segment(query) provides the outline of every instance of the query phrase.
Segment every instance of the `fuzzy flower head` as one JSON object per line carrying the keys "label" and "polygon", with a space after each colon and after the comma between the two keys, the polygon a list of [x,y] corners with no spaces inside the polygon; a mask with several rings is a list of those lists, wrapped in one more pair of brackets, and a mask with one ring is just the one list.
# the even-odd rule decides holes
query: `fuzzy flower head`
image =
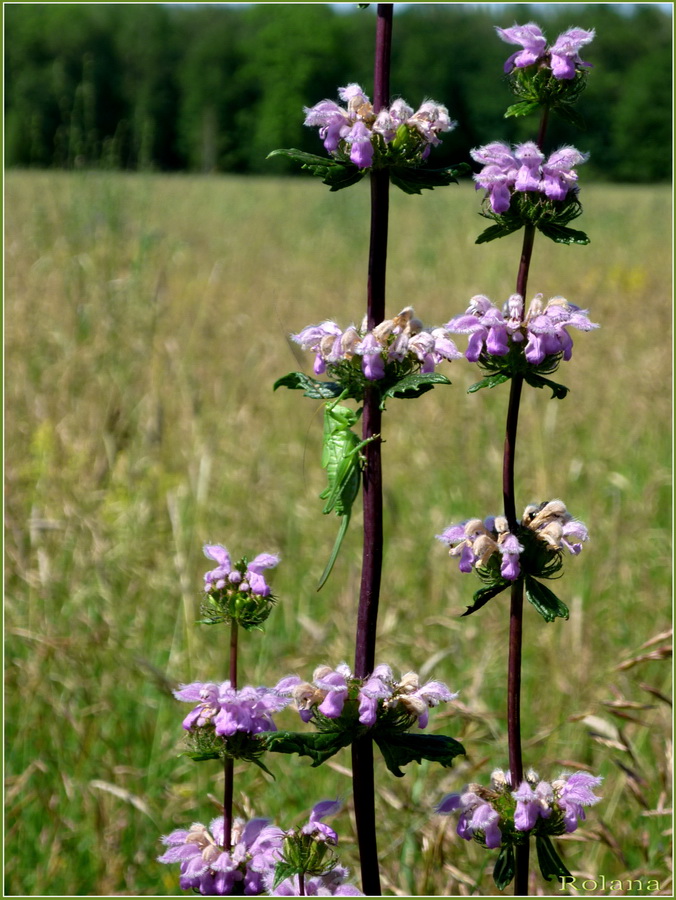
{"label": "fuzzy flower head", "polygon": [[595,30],[586,31],[579,28],[571,28],[561,34],[553,45],[549,46],[539,26],[531,22],[522,26],[518,25],[505,29],[496,27],[497,35],[507,43],[520,46],[522,49],[512,54],[504,63],[504,71],[508,74],[515,70],[537,65],[539,69],[549,69],[555,79],[568,81],[574,79],[578,71],[592,67],[590,63],[584,62],[580,57],[579,52],[581,48],[592,41],[595,36]]}
{"label": "fuzzy flower head", "polygon": [[571,146],[564,146],[546,158],[533,141],[511,146],[503,142],[496,142],[471,150],[470,154],[474,160],[482,165],[482,169],[473,176],[477,190],[482,189],[486,191],[486,197],[494,214],[501,215],[510,209],[514,195],[530,194],[534,200],[564,201],[568,198],[575,198],[578,191],[576,167],[588,160],[589,154],[584,153]]}
{"label": "fuzzy flower head", "polygon": [[365,320],[359,329],[352,325],[343,331],[334,321],[328,320],[318,325],[309,326],[290,337],[304,349],[315,353],[314,375],[328,373],[338,380],[353,381],[356,369],[366,381],[379,381],[391,375],[396,380],[412,372],[431,373],[444,360],[452,360],[462,356],[451,339],[448,331],[444,328],[425,329],[422,322],[416,318],[412,307],[406,307],[395,317],[384,321],[369,331]]}
{"label": "fuzzy flower head", "polygon": [[498,769],[492,774],[490,788],[474,783],[466,786],[462,792],[447,795],[437,804],[436,811],[441,815],[459,814],[456,832],[464,840],[474,840],[489,849],[499,848],[504,842],[519,843],[521,834],[558,835],[575,830],[585,816],[583,807],[597,803],[600,799],[592,791],[603,779],[583,772],[564,774],[551,783],[540,779],[536,772],[530,769],[517,789],[513,791],[510,775]]}
{"label": "fuzzy flower head", "polygon": [[[338,835],[332,828],[324,823],[323,819],[338,812],[342,804],[337,799],[318,802],[313,808],[307,823],[301,827],[285,832],[280,857],[274,872],[267,874],[266,887],[270,895],[276,896],[321,895],[362,896],[356,887],[347,883],[349,871],[338,864],[334,849],[338,843]],[[299,878],[303,875],[303,892],[300,888]]]}
{"label": "fuzzy flower head", "polygon": [[279,558],[276,554],[262,553],[249,562],[245,556],[233,565],[228,549],[219,544],[206,544],[203,549],[205,556],[219,564],[204,575],[204,585],[205,601],[202,606],[203,622],[210,624],[235,620],[246,629],[259,628],[268,615],[274,602],[274,597],[263,573],[267,569],[275,567],[279,562]]}
{"label": "fuzzy flower head", "polygon": [[572,357],[573,340],[568,329],[573,328],[582,331],[590,331],[600,326],[589,320],[588,311],[580,308],[563,297],[555,296],[544,303],[542,294],[537,294],[531,302],[525,316],[523,298],[515,293],[500,307],[483,295],[473,296],[464,314],[454,317],[444,327],[450,333],[468,334],[469,340],[465,356],[468,361],[489,363],[488,357],[506,357],[512,352],[523,353],[527,362],[535,366],[545,363],[548,371],[553,371],[560,359],[567,361]]}
{"label": "fuzzy flower head", "polygon": [[553,500],[541,504],[527,506],[514,534],[510,532],[507,520],[503,516],[469,519],[449,527],[435,537],[449,547],[449,555],[458,559],[460,572],[469,573],[475,568],[485,580],[492,581],[499,577],[509,582],[515,581],[524,574],[547,578],[553,576],[561,567],[560,552],[566,550],[573,555],[578,555],[588,537],[586,526],[570,514],[561,500]]}
{"label": "fuzzy flower head", "polygon": [[204,728],[213,728],[216,735],[227,738],[240,731],[250,735],[277,730],[272,716],[287,706],[291,701],[274,690],[263,687],[246,686],[239,690],[232,688],[229,680],[220,684],[196,682],[186,685],[182,685],[174,692],[174,696],[182,701],[196,704],[183,721],[183,729],[189,732]]}
{"label": "fuzzy flower head", "polygon": [[269,823],[268,819],[253,819],[248,822],[238,819],[233,824],[230,848],[224,845],[224,817],[213,819],[208,828],[200,823],[193,823],[189,829],[178,829],[161,839],[169,849],[157,859],[160,863],[180,863],[180,888],[208,895],[228,895],[235,894],[256,895],[265,891],[265,879],[273,873],[281,854],[284,832]]}
{"label": "fuzzy flower head", "polygon": [[297,676],[290,676],[277,683],[275,690],[293,699],[303,720],[308,722],[317,713],[329,719],[337,719],[344,715],[357,719],[362,726],[374,727],[380,719],[395,722],[404,730],[416,721],[420,729],[427,727],[430,708],[454,699],[459,695],[452,693],[442,682],[432,681],[421,684],[417,673],[407,673],[397,680],[388,664],[377,665],[372,674],[364,679],[356,678],[345,663],[341,663],[335,670],[327,666],[319,666],[314,672],[312,685],[303,681]]}
{"label": "fuzzy flower head", "polygon": [[327,99],[321,101],[314,106],[304,108],[306,126],[319,127],[319,135],[327,151],[341,161],[349,161],[362,170],[389,164],[415,165],[426,159],[432,147],[440,143],[439,134],[455,127],[445,106],[427,99],[416,112],[401,99],[395,100],[391,106],[382,110],[376,115],[370,100],[358,84],[351,84],[337,91],[345,107]]}

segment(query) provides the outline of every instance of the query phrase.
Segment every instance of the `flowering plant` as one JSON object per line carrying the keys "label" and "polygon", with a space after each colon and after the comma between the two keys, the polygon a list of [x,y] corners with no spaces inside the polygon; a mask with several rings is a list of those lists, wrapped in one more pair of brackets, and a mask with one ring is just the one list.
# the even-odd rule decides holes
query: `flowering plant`
{"label": "flowering plant", "polygon": [[513,92],[521,99],[506,111],[505,116],[524,116],[542,106],[555,111],[564,119],[579,127],[583,123],[572,106],[586,86],[587,70],[592,67],[590,63],[582,61],[579,50],[594,39],[596,31],[577,28],[571,28],[559,35],[553,45],[547,46],[547,40],[538,25],[531,23],[521,26],[517,25],[506,29],[496,27],[497,35],[507,43],[522,46],[521,50],[514,53],[505,61],[504,70],[510,77],[510,82]]}
{"label": "flowering plant", "polygon": [[429,390],[437,383],[450,384],[449,379],[434,370],[442,361],[460,358],[462,354],[455,345],[446,327],[424,328],[422,321],[415,316],[413,307],[406,307],[392,319],[386,319],[370,330],[364,320],[358,329],[353,323],[344,329],[331,320],[307,327],[290,337],[304,349],[315,353],[313,370],[315,375],[327,374],[335,381],[321,382],[302,373],[291,373],[275,382],[274,389],[284,386],[294,389],[304,389],[305,395],[316,399],[343,396],[362,401],[366,385],[377,386],[380,393],[382,408],[388,397],[414,398]]}
{"label": "flowering plant", "polygon": [[468,784],[461,794],[453,793],[443,798],[436,808],[440,814],[460,813],[456,831],[465,840],[474,840],[487,849],[502,848],[494,870],[495,883],[501,890],[511,882],[514,874],[514,848],[534,835],[540,869],[545,880],[570,874],[548,838],[575,831],[580,820],[585,820],[584,807],[595,804],[601,799],[592,792],[603,779],[583,772],[561,775],[551,783],[540,779],[533,770],[529,770],[517,790],[512,790],[510,773],[497,769],[491,775],[491,788],[486,788],[478,784]]}
{"label": "flowering plant", "polygon": [[578,197],[577,174],[575,167],[588,159],[588,155],[571,146],[562,147],[546,157],[535,142],[529,141],[511,147],[503,141],[496,141],[469,151],[472,158],[483,166],[480,172],[473,176],[477,189],[486,189],[486,200],[482,215],[497,222],[482,233],[476,242],[484,243],[517,231],[529,223],[557,243],[588,244],[590,239],[582,232],[568,227],[568,223],[580,215],[582,210]]}
{"label": "flowering plant", "polygon": [[204,617],[200,622],[206,624],[235,621],[247,630],[255,628],[260,630],[263,622],[267,619],[275,600],[263,574],[263,570],[275,567],[279,562],[279,556],[267,553],[258,554],[250,563],[245,556],[233,564],[228,550],[221,544],[207,545],[203,547],[204,556],[218,563],[217,567],[207,572],[204,577],[204,591],[205,597],[201,610]]}
{"label": "flowering plant", "polygon": [[569,389],[542,376],[557,370],[561,360],[569,361],[572,355],[573,341],[568,329],[572,327],[582,331],[588,331],[600,327],[589,320],[587,311],[558,296],[550,298],[545,305],[540,292],[532,300],[524,317],[524,299],[518,294],[511,295],[501,309],[484,295],[475,295],[470,301],[465,313],[451,319],[444,327],[448,332],[469,334],[469,341],[465,356],[470,362],[475,362],[490,375],[469,388],[470,393],[485,387],[493,387],[520,373],[532,387],[549,387],[557,399],[564,398]]}
{"label": "flowering plant", "polygon": [[169,849],[157,859],[163,863],[180,862],[180,887],[185,890],[191,889],[205,895],[227,895],[235,893],[254,895],[264,893],[266,886],[263,878],[273,872],[281,851],[284,834],[282,830],[270,824],[268,819],[258,818],[245,822],[237,818],[233,824],[230,846],[225,847],[224,818],[221,816],[212,820],[208,828],[200,823],[193,823],[189,829],[178,829],[161,839]]}
{"label": "flowering plant", "polygon": [[427,160],[432,147],[441,143],[439,133],[451,131],[455,126],[446,107],[432,100],[425,100],[416,112],[401,97],[376,113],[369,98],[358,84],[352,83],[338,90],[339,97],[346,105],[342,106],[327,98],[311,107],[305,107],[305,125],[319,128],[319,134],[329,155],[329,159],[294,149],[273,151],[268,157],[283,155],[300,162],[302,167],[318,175],[335,191],[356,183],[369,171],[387,169],[392,183],[408,194],[420,193],[423,188],[431,189],[458,181],[455,176],[467,170],[465,163],[454,168],[417,170]]}
{"label": "flowering plant", "polygon": [[177,699],[196,704],[183,721],[183,728],[188,732],[187,739],[190,750],[186,755],[196,760],[235,758],[253,762],[265,770],[260,758],[265,749],[253,736],[263,732],[277,730],[271,715],[286,707],[291,701],[270,688],[246,686],[239,690],[232,687],[229,680],[220,684],[196,682],[182,686],[173,693]]}
{"label": "flowering plant", "polygon": [[269,750],[309,756],[317,766],[362,735],[369,733],[380,749],[391,772],[399,777],[403,775],[399,767],[415,760],[419,762],[424,758],[450,767],[455,756],[465,753],[460,743],[447,736],[408,734],[408,729],[416,723],[421,730],[428,725],[429,709],[458,697],[441,682],[431,681],[421,685],[418,674],[409,672],[397,680],[388,664],[377,665],[367,678],[356,678],[344,662],[333,669],[325,665],[315,669],[312,683],[305,682],[298,676],[287,676],[276,685],[275,690],[295,701],[301,720],[314,724],[317,733],[280,732],[264,735],[263,740]]}
{"label": "flowering plant", "polygon": [[274,871],[267,874],[266,885],[270,894],[274,896],[323,895],[364,896],[355,886],[347,882],[349,871],[340,865],[333,851],[338,842],[337,832],[322,821],[325,817],[337,813],[341,806],[340,801],[320,801],[313,807],[307,823],[301,827],[287,831],[284,835],[278,861]]}
{"label": "flowering plant", "polygon": [[486,586],[475,593],[473,605],[462,615],[470,615],[519,579],[523,580],[527,598],[546,621],[553,621],[557,617],[568,619],[568,609],[551,590],[535,578],[550,579],[557,576],[562,566],[564,549],[573,555],[578,555],[589,535],[584,524],[571,516],[561,500],[553,500],[542,504],[527,506],[515,532],[511,532],[504,516],[470,519],[448,527],[436,538],[450,547],[449,556],[459,557],[459,570],[465,573],[475,570]]}

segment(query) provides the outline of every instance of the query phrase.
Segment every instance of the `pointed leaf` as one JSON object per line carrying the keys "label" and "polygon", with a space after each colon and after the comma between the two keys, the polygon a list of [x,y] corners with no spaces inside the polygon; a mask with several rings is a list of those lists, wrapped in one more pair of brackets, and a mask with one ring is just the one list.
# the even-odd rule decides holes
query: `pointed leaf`
{"label": "pointed leaf", "polygon": [[513,844],[505,844],[502,847],[494,868],[493,875],[494,882],[499,890],[506,888],[514,878],[515,870],[515,856]]}
{"label": "pointed leaf", "polygon": [[524,225],[519,219],[518,221],[509,224],[501,223],[490,226],[481,233],[475,242],[477,244],[486,243],[506,236],[519,230]]}
{"label": "pointed leaf", "polygon": [[539,108],[540,104],[537,100],[522,100],[508,107],[504,115],[505,118],[512,117],[518,117],[525,116],[535,111]]}
{"label": "pointed leaf", "polygon": [[472,393],[484,388],[492,388],[508,380],[512,376],[506,373],[502,372],[489,375],[480,381],[474,384],[468,388],[467,392]]}
{"label": "pointed leaf", "polygon": [[532,386],[538,388],[549,387],[552,391],[552,399],[561,399],[565,398],[569,391],[567,387],[552,381],[532,372],[526,371],[524,374],[525,381]]}
{"label": "pointed leaf", "polygon": [[480,589],[475,592],[472,606],[468,607],[462,616],[467,616],[477,611],[494,597],[511,586],[512,582],[508,581],[504,579],[485,588]]}
{"label": "pointed leaf", "polygon": [[589,237],[583,232],[579,230],[568,228],[567,226],[555,224],[550,222],[540,222],[536,226],[540,232],[555,242],[568,245],[572,244],[585,245],[590,243]]}
{"label": "pointed leaf", "polygon": [[397,397],[407,399],[414,399],[426,392],[432,389],[435,384],[451,384],[450,380],[445,376],[439,373],[433,372],[431,373],[416,373],[408,375],[403,378],[383,393],[381,408],[383,408],[386,399],[392,397]]}
{"label": "pointed leaf", "polygon": [[185,756],[195,761],[203,761],[217,759],[221,759],[221,753],[214,751],[188,751],[179,755]]}
{"label": "pointed leaf", "polygon": [[446,186],[452,183],[457,183],[458,168],[436,169],[419,168],[400,166],[392,166],[389,170],[391,182],[407,194],[420,194],[423,189],[433,190],[435,187]]}
{"label": "pointed leaf", "polygon": [[565,619],[569,619],[569,611],[567,607],[549,588],[529,575],[526,575],[524,580],[527,599],[543,617],[548,622],[552,622],[557,616]]}
{"label": "pointed leaf", "polygon": [[290,389],[299,389],[304,391],[304,395],[313,399],[332,399],[339,396],[342,392],[342,388],[337,382],[323,382],[316,379],[301,372],[292,372],[278,379],[273,386],[273,391],[275,391],[280,387],[286,387]]}
{"label": "pointed leaf", "polygon": [[281,882],[298,874],[296,867],[283,861],[281,861],[276,863],[273,885],[273,892],[278,887]]}
{"label": "pointed leaf", "polygon": [[261,733],[259,738],[269,751],[290,754],[296,753],[300,756],[308,756],[313,760],[312,767],[316,767],[320,765],[344,747],[351,743],[356,734],[348,730],[343,731],[302,733],[283,731]]}
{"label": "pointed leaf", "polygon": [[561,879],[563,877],[570,877],[570,873],[556,851],[548,835],[544,834],[536,835],[536,849],[538,861],[543,878],[548,882],[553,878]]}
{"label": "pointed leaf", "polygon": [[580,130],[586,130],[586,123],[584,119],[571,104],[561,103],[554,106],[553,109],[556,114],[569,123]]}
{"label": "pointed leaf", "polygon": [[374,739],[382,754],[389,770],[397,777],[404,777],[404,772],[399,768],[412,761],[420,762],[425,759],[438,763],[444,767],[451,767],[455,757],[466,754],[464,748],[459,742],[452,738],[444,735],[391,732],[381,732],[375,731]]}

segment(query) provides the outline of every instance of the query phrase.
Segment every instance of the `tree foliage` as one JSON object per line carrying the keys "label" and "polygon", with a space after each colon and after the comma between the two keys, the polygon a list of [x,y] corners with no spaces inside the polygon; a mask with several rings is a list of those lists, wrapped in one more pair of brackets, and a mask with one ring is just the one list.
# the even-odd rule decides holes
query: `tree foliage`
{"label": "tree foliage", "polygon": [[[11,4],[6,7],[6,163],[11,166],[107,166],[112,168],[282,173],[293,168],[283,157],[266,163],[266,155],[275,147],[294,147],[310,153],[322,152],[315,131],[304,128],[302,108],[336,95],[338,86],[357,81],[369,92],[372,78],[373,9],[336,9],[328,4],[279,4],[236,5],[90,4]],[[669,16],[656,3],[624,7],[609,4],[552,5],[538,9],[538,21],[551,41],[571,24],[598,31],[585,56],[595,65],[579,107],[588,127],[575,143],[592,154],[586,173],[613,180],[648,181],[669,179],[671,168],[671,32]],[[500,75],[505,58],[514,50],[494,36],[493,26],[532,20],[533,12],[526,4],[496,13],[493,5],[420,3],[398,9],[393,50],[393,92],[416,106],[429,97],[446,104],[458,126],[435,151],[434,164],[442,168],[467,158],[469,149],[494,138],[520,142],[533,131],[529,121],[501,118],[512,97]],[[551,144],[565,141],[565,132],[552,121]]]}

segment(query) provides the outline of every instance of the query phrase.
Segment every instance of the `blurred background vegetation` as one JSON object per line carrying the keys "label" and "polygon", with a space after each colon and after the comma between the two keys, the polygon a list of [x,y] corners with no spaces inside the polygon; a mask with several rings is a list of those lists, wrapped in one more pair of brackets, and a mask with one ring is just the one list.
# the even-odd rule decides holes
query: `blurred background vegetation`
{"label": "blurred background vegetation", "polygon": [[[6,6],[6,165],[49,167],[102,166],[114,169],[254,173],[291,171],[287,160],[265,161],[270,149],[293,146],[318,152],[317,131],[303,127],[301,107],[337,96],[337,87],[354,80],[371,92],[374,6],[362,11],[355,5],[289,4],[25,4]],[[494,37],[493,28],[537,18],[551,41],[570,25],[597,29],[597,38],[582,56],[596,67],[580,107],[589,127],[576,143],[592,155],[585,174],[612,181],[649,182],[669,180],[671,171],[672,28],[670,15],[659,4],[522,4],[436,4],[399,4],[393,51],[393,90],[415,107],[428,96],[447,105],[458,126],[434,157],[439,165],[466,159],[470,148],[492,139],[521,140],[530,135],[528,122],[501,119],[510,98],[507,84],[495,78],[513,48]],[[566,127],[555,123],[550,134],[551,143],[570,141]]]}
{"label": "blurred background vegetation", "polygon": [[[11,895],[175,895],[178,871],[155,863],[161,833],[218,815],[219,769],[180,757],[183,708],[170,693],[180,681],[223,679],[227,653],[223,631],[198,627],[204,542],[223,542],[237,555],[279,550],[283,562],[270,578],[279,599],[265,634],[242,642],[242,681],[259,685],[351,658],[361,544],[358,514],[325,590],[314,590],[339,525],[335,516],[321,516],[320,405],[271,386],[285,372],[313,364],[286,336],[330,315],[345,325],[363,315],[369,220],[368,184],[334,194],[308,175],[282,179],[282,163],[263,160],[274,147],[320,148],[315,131],[302,126],[302,109],[354,79],[371,88],[374,13],[315,5],[205,6],[24,4],[5,6],[7,130],[5,204],[6,377],[5,588],[6,894]],[[524,397],[517,468],[519,505],[559,495],[590,528],[592,539],[580,559],[569,559],[558,592],[571,609],[570,621],[546,625],[528,608],[523,680],[525,757],[543,776],[578,767],[604,775],[603,798],[582,829],[558,842],[571,870],[587,878],[658,879],[660,888],[614,892],[671,896],[671,457],[672,198],[669,184],[588,184],[589,176],[637,181],[667,178],[670,164],[670,20],[656,5],[507,8],[425,4],[396,10],[393,87],[415,105],[428,95],[446,103],[460,124],[434,155],[456,161],[482,140],[532,137],[534,123],[502,120],[510,96],[500,74],[510,47],[495,38],[492,25],[537,19],[551,38],[572,24],[599,30],[587,56],[596,65],[580,106],[591,126],[586,133],[552,132],[552,143],[572,142],[594,153],[581,178],[588,247],[562,247],[537,238],[531,288],[589,307],[599,331],[577,337],[573,360],[559,373],[572,395],[560,403],[535,390]],[[377,764],[380,856],[388,895],[492,895],[494,855],[458,839],[450,822],[431,813],[440,796],[507,764],[504,702],[506,615],[500,600],[468,619],[459,617],[478,582],[460,573],[433,535],[475,511],[499,510],[506,390],[465,394],[477,372],[460,360],[447,369],[454,385],[388,408],[385,424],[386,553],[378,657],[398,669],[440,679],[462,693],[452,708],[435,710],[430,728],[462,739],[469,753],[450,770],[413,765],[397,780]],[[513,291],[521,236],[478,246],[480,196],[468,181],[414,198],[392,191],[388,313],[410,304],[428,325],[445,323],[481,291],[499,302]],[[237,814],[270,816],[285,828],[302,821],[316,799],[339,796],[347,801],[336,821],[345,863],[357,870],[347,750],[315,772],[306,760],[270,759],[275,782],[243,765],[236,774]],[[297,728],[297,716],[286,710],[278,725]],[[538,877],[531,893],[549,892]]]}

